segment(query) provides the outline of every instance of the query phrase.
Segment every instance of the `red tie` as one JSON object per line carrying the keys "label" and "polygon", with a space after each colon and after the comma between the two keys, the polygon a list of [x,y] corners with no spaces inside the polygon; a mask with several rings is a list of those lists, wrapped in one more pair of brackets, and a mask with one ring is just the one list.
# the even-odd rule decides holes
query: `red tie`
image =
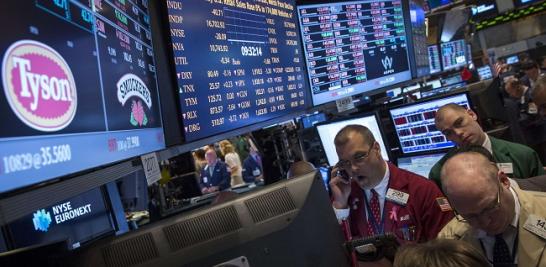
{"label": "red tie", "polygon": [[375,220],[375,224],[371,221],[371,216],[368,216],[368,234],[371,236],[377,234],[379,234],[379,232],[375,232],[375,230],[380,231],[380,229],[375,229],[374,226],[375,225],[379,227],[381,222],[380,208],[378,195],[376,191],[373,188],[371,191],[372,195],[370,203],[370,208],[372,212],[373,216]]}

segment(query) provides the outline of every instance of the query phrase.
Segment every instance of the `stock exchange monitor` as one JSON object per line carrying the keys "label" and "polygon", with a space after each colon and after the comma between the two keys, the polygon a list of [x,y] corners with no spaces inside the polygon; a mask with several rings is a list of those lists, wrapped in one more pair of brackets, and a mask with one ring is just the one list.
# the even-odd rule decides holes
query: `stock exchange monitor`
{"label": "stock exchange monitor", "polygon": [[299,36],[297,27],[296,8],[294,1],[272,1],[268,2],[232,1],[178,1],[167,1],[167,7],[174,60],[179,90],[179,96],[186,141],[192,141],[284,115],[288,113],[305,109],[307,105],[307,85]]}
{"label": "stock exchange monitor", "polygon": [[442,71],[442,67],[441,67],[439,50],[437,45],[430,45],[432,46],[428,46],[428,57],[430,70],[430,74],[438,73]]}
{"label": "stock exchange monitor", "polygon": [[153,49],[148,0],[126,1],[51,1],[11,0],[2,2],[0,21],[4,26],[0,38],[0,54],[3,58],[2,65],[2,82],[0,86],[0,111],[4,125],[0,130],[0,192],[38,183],[57,177],[125,159],[165,148]]}
{"label": "stock exchange monitor", "polygon": [[445,71],[450,70],[458,68],[463,66],[467,64],[467,47],[464,40],[462,38],[461,40],[451,41],[452,42],[441,43],[441,54],[442,64]]}
{"label": "stock exchange monitor", "polygon": [[408,54],[406,28],[402,0],[378,1],[366,1],[339,2],[324,4],[310,4],[298,6],[298,12],[299,20],[312,95],[313,104],[317,105],[398,83],[411,79],[411,73]]}
{"label": "stock exchange monitor", "polygon": [[390,113],[399,141],[403,154],[436,150],[453,147],[455,145],[445,137],[441,132],[436,129],[435,122],[435,116],[438,109],[444,105],[450,103],[454,103],[469,108],[469,102],[466,94],[463,93],[442,98],[419,102],[414,103],[391,109]]}

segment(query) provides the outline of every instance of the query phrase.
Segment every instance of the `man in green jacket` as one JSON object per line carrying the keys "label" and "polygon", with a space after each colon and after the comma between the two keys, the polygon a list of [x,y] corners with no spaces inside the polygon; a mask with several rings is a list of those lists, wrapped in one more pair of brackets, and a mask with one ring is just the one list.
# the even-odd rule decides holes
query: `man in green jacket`
{"label": "man in green jacket", "polygon": [[[471,109],[467,109],[456,104],[451,103],[443,106],[436,112],[435,122],[437,129],[443,133],[447,139],[453,142],[458,146],[479,145],[485,148],[491,153],[500,170],[512,178],[526,178],[545,174],[542,164],[536,152],[527,146],[503,140],[488,136],[477,122],[477,116]],[[442,167],[446,160],[456,152],[456,148],[453,148],[441,159],[434,165],[429,174],[429,178],[437,183],[441,189],[440,172]]]}

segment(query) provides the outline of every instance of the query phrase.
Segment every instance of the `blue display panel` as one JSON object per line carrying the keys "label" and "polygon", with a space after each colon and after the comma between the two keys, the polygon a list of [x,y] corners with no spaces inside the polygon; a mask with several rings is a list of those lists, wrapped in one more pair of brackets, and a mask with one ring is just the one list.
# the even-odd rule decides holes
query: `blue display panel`
{"label": "blue display panel", "polygon": [[441,43],[441,55],[443,68],[445,71],[454,69],[460,67],[465,66],[467,63],[466,56],[467,58],[467,47],[465,41],[461,39],[462,40],[458,40],[445,43]]}
{"label": "blue display panel", "polygon": [[319,123],[326,121],[326,116],[325,114],[321,112],[317,112],[317,113],[305,115],[300,118],[301,119],[303,128],[308,128],[312,127],[316,124]]}
{"label": "blue display panel", "polygon": [[303,5],[298,6],[299,23],[302,35],[309,78],[312,94],[313,104],[318,105],[345,97],[366,92],[398,83],[411,79],[411,74],[404,21],[403,5],[401,0],[382,1],[370,1],[339,2],[325,4]]}
{"label": "blue display panel", "polygon": [[492,71],[490,66],[488,65],[484,65],[486,66],[478,67],[477,70],[480,77],[480,80],[492,79],[493,77]]}
{"label": "blue display panel", "polygon": [[440,61],[440,55],[439,50],[437,45],[430,45],[432,46],[428,46],[428,58],[429,62],[430,74],[433,74],[438,73],[442,71],[442,69]]}
{"label": "blue display panel", "polygon": [[80,247],[81,243],[98,237],[109,232],[114,231],[111,215],[107,208],[105,201],[100,188],[96,188],[79,195],[47,207],[44,207],[31,214],[25,216],[8,225],[8,229],[12,237],[15,248],[17,248],[63,240],[68,240],[71,247],[74,248]]}
{"label": "blue display panel", "polygon": [[415,156],[405,157],[398,158],[397,162],[397,166],[402,169],[404,169],[422,176],[427,178],[432,168],[446,153],[440,153],[438,154],[432,154]]}
{"label": "blue display panel", "polygon": [[29,0],[25,1],[4,1],[0,13],[0,21],[4,26],[0,42],[0,54],[2,58],[2,92],[0,96],[0,111],[5,125],[0,129],[0,193],[50,179],[164,148],[164,142],[149,20],[146,0],[139,0],[134,2],[118,0],[114,1],[75,1]]}
{"label": "blue display panel", "polygon": [[415,73],[414,77],[421,77],[426,76],[430,74],[429,57],[428,53],[426,29],[425,20],[425,12],[421,6],[417,2],[413,1],[409,1],[410,9],[410,15],[411,27],[413,43],[413,53],[415,58],[414,69],[415,67],[414,74]]}
{"label": "blue display panel", "polygon": [[458,94],[449,97],[422,102],[412,104],[390,110],[390,114],[394,124],[401,148],[403,153],[412,153],[435,150],[453,147],[455,145],[450,141],[448,141],[442,133],[436,129],[434,120],[437,110],[442,106],[449,103],[455,103],[462,106],[469,107],[468,99],[466,94]]}
{"label": "blue display panel", "polygon": [[492,17],[498,15],[498,12],[495,0],[482,0],[475,6],[471,7],[471,11],[473,21],[478,21]]}
{"label": "blue display panel", "polygon": [[192,141],[284,115],[291,112],[303,110],[308,106],[307,96],[308,92],[297,25],[294,1],[253,2],[249,1],[178,1],[167,1],[171,39],[178,84],[180,101],[186,141]]}

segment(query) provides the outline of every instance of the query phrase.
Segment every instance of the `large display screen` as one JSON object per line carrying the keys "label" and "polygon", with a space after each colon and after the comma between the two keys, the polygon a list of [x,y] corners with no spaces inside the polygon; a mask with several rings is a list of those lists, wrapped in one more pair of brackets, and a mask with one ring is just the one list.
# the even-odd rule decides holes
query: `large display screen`
{"label": "large display screen", "polygon": [[429,59],[428,52],[426,31],[425,16],[425,12],[421,6],[417,2],[413,1],[409,1],[410,9],[410,16],[412,36],[413,45],[414,65],[414,77],[421,77],[426,76],[430,74]]}
{"label": "large display screen", "polygon": [[0,54],[2,58],[2,78],[0,98],[0,111],[4,124],[0,131],[0,192],[6,191],[134,156],[164,148],[164,141],[155,69],[147,0],[129,1],[118,0],[108,1],[83,1],[11,0],[2,2],[0,21],[4,26],[0,38]]}
{"label": "large display screen", "polygon": [[432,46],[428,46],[428,58],[429,62],[430,74],[433,74],[438,73],[442,71],[442,69],[440,61],[440,55],[439,50],[437,45],[430,45]]}
{"label": "large display screen", "polygon": [[334,143],[335,136],[345,126],[354,124],[366,126],[372,133],[379,144],[381,149],[381,155],[385,160],[389,160],[388,152],[384,142],[382,132],[379,125],[377,117],[375,114],[371,114],[360,117],[352,118],[344,120],[336,121],[324,124],[320,124],[316,126],[319,135],[329,164],[330,166],[334,166],[339,160]]}
{"label": "large display screen", "polygon": [[186,141],[192,141],[281,116],[294,111],[304,110],[308,105],[307,96],[308,92],[299,35],[294,1],[190,1],[167,1],[167,5],[171,39],[179,91],[179,95]]}
{"label": "large display screen", "polygon": [[441,43],[441,56],[443,68],[445,71],[454,69],[460,67],[467,65],[466,55],[467,47],[465,41],[461,39],[462,40],[458,40],[445,43]]}
{"label": "large display screen", "polygon": [[314,106],[345,97],[369,91],[401,82],[411,79],[411,72],[409,62],[402,0],[378,1],[367,0],[363,1],[341,2],[298,6],[298,12],[313,102]]}
{"label": "large display screen", "polygon": [[496,1],[494,0],[482,0],[478,5],[474,6],[471,7],[471,12],[473,21],[478,21],[492,17],[498,15],[497,7],[496,5]]}
{"label": "large display screen", "polygon": [[436,129],[434,120],[437,110],[442,106],[449,103],[454,103],[469,108],[469,102],[466,94],[458,94],[444,98],[415,103],[390,110],[390,114],[398,137],[401,148],[403,153],[414,153],[449,148],[455,146],[452,142],[446,139],[442,133]]}
{"label": "large display screen", "polygon": [[68,240],[72,248],[76,248],[80,246],[82,242],[88,241],[106,233],[114,231],[113,221],[110,213],[107,208],[100,187],[47,207],[44,207],[31,214],[25,216],[8,225],[8,229],[11,235],[15,248],[17,248],[63,240]]}

